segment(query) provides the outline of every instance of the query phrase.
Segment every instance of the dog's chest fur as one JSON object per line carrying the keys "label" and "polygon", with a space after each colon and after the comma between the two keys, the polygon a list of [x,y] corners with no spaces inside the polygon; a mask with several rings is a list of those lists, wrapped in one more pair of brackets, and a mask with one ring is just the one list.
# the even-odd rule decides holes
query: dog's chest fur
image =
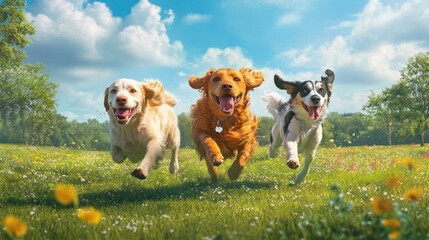
{"label": "dog's chest fur", "polygon": [[284,139],[292,140],[298,143],[298,149],[304,148],[309,145],[316,144],[321,139],[322,135],[322,119],[313,120],[306,118],[301,119],[299,114],[295,113],[293,107],[286,104],[282,107],[284,116],[283,129]]}
{"label": "dog's chest fur", "polygon": [[[146,153],[147,145],[149,138],[146,128],[147,128],[143,123],[143,125],[138,122],[133,122],[126,126],[122,126],[112,127],[110,131],[112,138],[112,144],[120,148],[122,151],[128,158],[132,162],[138,162],[143,158]],[[141,117],[139,120],[141,121]]]}
{"label": "dog's chest fur", "polygon": [[[256,140],[255,136],[258,124],[258,120],[251,114],[249,110],[239,106],[235,110],[241,114],[234,114],[231,120],[226,120],[221,126],[223,131],[219,133],[215,131],[217,121],[213,116],[211,110],[208,106],[205,99],[200,99],[193,107],[191,114],[193,118],[192,125],[192,135],[196,145],[196,149],[201,159],[205,157],[206,153],[205,147],[200,140],[200,133],[207,133],[216,143],[223,156],[227,158],[234,157],[237,155],[238,151],[241,151],[248,142],[252,142],[251,146],[256,146]],[[247,102],[242,105],[246,106]]]}

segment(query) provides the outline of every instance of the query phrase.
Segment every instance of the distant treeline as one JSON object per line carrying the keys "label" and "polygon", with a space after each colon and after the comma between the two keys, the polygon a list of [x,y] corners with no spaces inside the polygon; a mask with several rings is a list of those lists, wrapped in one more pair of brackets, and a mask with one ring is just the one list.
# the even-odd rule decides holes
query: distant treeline
{"label": "distant treeline", "polygon": [[[89,120],[85,122],[69,121],[63,116],[58,114],[50,120],[49,124],[44,129],[40,129],[29,139],[24,139],[22,132],[22,128],[18,126],[13,127],[0,124],[0,143],[8,143],[51,146],[92,150],[109,150],[110,146],[110,141],[108,131],[108,122],[100,122],[94,119]],[[361,113],[344,114],[334,113],[330,113],[324,123],[324,128],[323,139],[321,144],[325,147],[346,146],[375,145],[389,145],[387,130],[383,130],[382,125],[369,115]],[[191,136],[191,119],[189,114],[183,113],[178,116],[181,135],[181,148],[193,148],[193,144]],[[269,144],[270,132],[274,119],[267,117],[260,117],[260,121],[257,136],[260,145],[264,146]],[[407,144],[418,143],[419,139],[413,136],[403,136],[399,137],[399,130],[393,133],[392,144]],[[429,137],[426,133],[425,141],[429,141]]]}

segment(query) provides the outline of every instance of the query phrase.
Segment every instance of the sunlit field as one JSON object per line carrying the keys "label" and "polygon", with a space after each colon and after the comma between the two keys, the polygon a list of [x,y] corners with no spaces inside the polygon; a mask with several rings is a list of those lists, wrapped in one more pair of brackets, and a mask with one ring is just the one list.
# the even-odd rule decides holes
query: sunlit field
{"label": "sunlit field", "polygon": [[[286,167],[283,154],[277,159],[269,159],[267,147],[258,148],[239,180],[232,182],[228,180],[226,172],[232,161],[228,160],[220,167],[221,177],[219,182],[212,183],[206,171],[205,163],[199,160],[193,149],[181,149],[179,154],[180,168],[178,175],[169,174],[167,156],[158,169],[151,171],[147,180],[141,182],[130,175],[135,166],[129,162],[119,165],[111,161],[109,152],[84,151],[47,147],[0,145],[0,216],[2,223],[1,240],[16,236],[31,239],[263,239],[429,239],[429,210],[428,193],[429,185],[428,148],[413,145],[384,147],[376,146],[341,148],[319,148],[317,157],[305,182],[297,186],[289,185],[297,172]],[[72,198],[70,203],[59,200],[57,190],[60,183],[74,190],[74,194],[63,196]],[[89,207],[98,214],[82,215],[82,211]],[[4,220],[11,216],[15,217],[22,226]]]}

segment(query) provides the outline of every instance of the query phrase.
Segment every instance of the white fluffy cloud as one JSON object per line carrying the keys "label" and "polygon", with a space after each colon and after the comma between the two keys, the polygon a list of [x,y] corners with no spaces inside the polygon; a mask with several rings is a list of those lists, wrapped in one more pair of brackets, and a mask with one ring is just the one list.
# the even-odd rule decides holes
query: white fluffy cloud
{"label": "white fluffy cloud", "polygon": [[[427,24],[429,21],[429,2],[427,1],[416,0],[404,1],[392,1],[370,0],[362,12],[358,16],[356,23],[351,34],[351,41],[360,46],[366,45],[370,45],[373,43],[388,42],[394,44],[406,41],[423,41],[427,42],[429,38],[429,31],[427,31]],[[383,36],[381,38],[376,36]]]}
{"label": "white fluffy cloud", "polygon": [[142,0],[133,7],[129,16],[124,19],[114,16],[105,3],[97,2],[85,4],[87,1],[55,0],[37,0],[34,4],[30,6],[28,16],[33,21],[38,31],[32,39],[32,44],[29,48],[30,57],[35,53],[45,52],[44,57],[40,61],[51,64],[59,63],[63,66],[81,64],[90,64],[97,65],[101,63],[107,63],[117,65],[154,66],[174,66],[183,62],[184,56],[182,43],[178,41],[171,42],[167,33],[166,24],[171,24],[174,20],[174,13],[170,10],[166,11],[168,17],[162,20],[160,7],[152,4],[146,0]]}
{"label": "white fluffy cloud", "polygon": [[119,49],[136,61],[140,61],[143,65],[152,65],[175,66],[181,63],[184,59],[183,46],[181,42],[177,41],[170,43],[170,39],[166,33],[166,25],[171,24],[174,20],[174,14],[172,10],[165,11],[169,16],[165,19],[161,19],[161,8],[148,2],[148,0],[142,0],[131,9],[131,13],[126,19],[127,26],[119,34]]}
{"label": "white fluffy cloud", "polygon": [[197,60],[197,65],[196,63],[195,68],[198,72],[207,70],[210,68],[219,68],[227,66],[238,69],[242,67],[252,67],[253,65],[252,60],[246,57],[240,47],[229,47],[224,49],[214,48],[209,48],[206,52],[201,58]]}

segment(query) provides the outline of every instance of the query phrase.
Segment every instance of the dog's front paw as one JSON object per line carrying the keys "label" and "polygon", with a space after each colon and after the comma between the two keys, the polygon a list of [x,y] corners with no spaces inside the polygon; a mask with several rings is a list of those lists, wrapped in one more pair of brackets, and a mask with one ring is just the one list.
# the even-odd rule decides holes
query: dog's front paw
{"label": "dog's front paw", "polygon": [[219,159],[216,158],[212,160],[214,161],[212,162],[213,166],[220,166],[224,161],[224,159],[222,158],[217,158]]}
{"label": "dog's front paw", "polygon": [[292,169],[298,169],[300,166],[300,164],[298,160],[292,159],[290,159],[286,161],[287,166]]}
{"label": "dog's front paw", "polygon": [[179,168],[179,167],[178,163],[174,163],[174,162],[170,164],[169,170],[171,174],[174,174],[178,172]]}
{"label": "dog's front paw", "polygon": [[141,168],[136,168],[131,174],[132,176],[137,178],[141,180],[142,180],[146,179],[148,175],[148,171]]}

